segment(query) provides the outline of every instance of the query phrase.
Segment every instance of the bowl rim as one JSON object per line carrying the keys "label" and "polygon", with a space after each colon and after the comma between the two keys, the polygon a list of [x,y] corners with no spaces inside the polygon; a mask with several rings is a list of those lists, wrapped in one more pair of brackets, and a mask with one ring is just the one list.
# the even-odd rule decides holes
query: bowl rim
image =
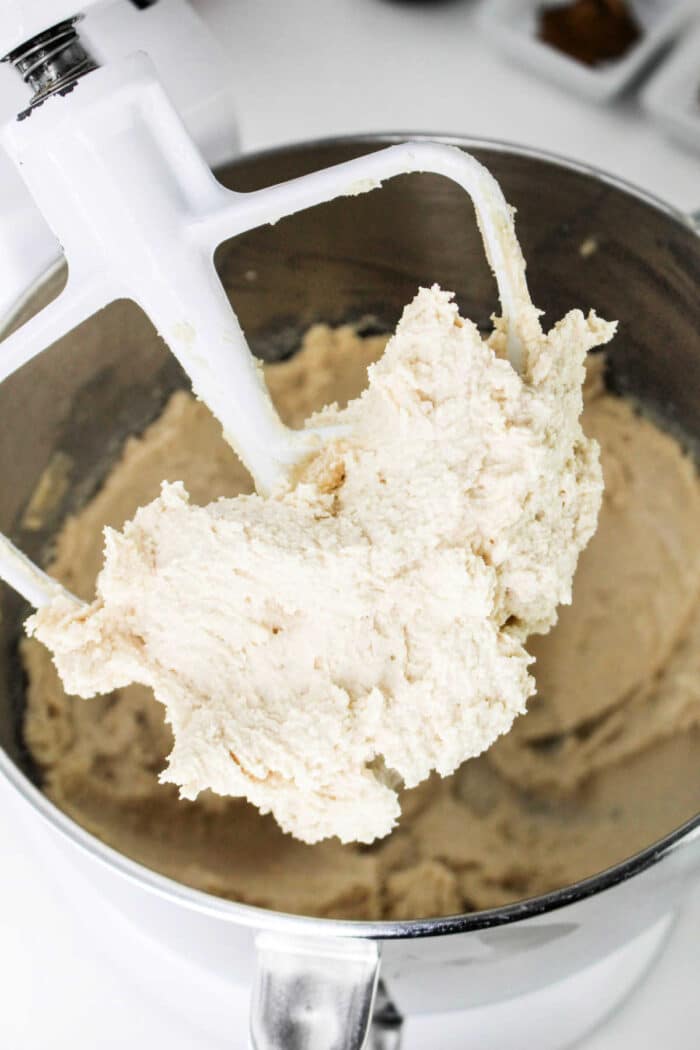
{"label": "bowl rim", "polygon": [[[58,808],[27,777],[0,746],[0,773],[12,788],[59,834],[82,852],[129,881],[167,901],[220,920],[245,926],[308,936],[335,936],[389,940],[469,932],[506,925],[552,912],[601,893],[651,868],[683,845],[700,838],[700,813],[647,847],[603,871],[562,888],[499,907],[449,916],[411,920],[341,920],[290,914],[233,901],[200,891],[145,867],[101,841]],[[694,219],[656,196],[627,181],[598,168],[551,152],[495,139],[445,134],[382,132],[352,134],[293,142],[245,153],[217,167],[216,171],[229,170],[239,164],[279,156],[291,156],[339,146],[378,148],[409,140],[439,142],[467,149],[482,149],[537,160],[590,176],[644,202],[691,232],[700,232]],[[4,329],[63,263],[58,258],[23,292],[0,325]]]}

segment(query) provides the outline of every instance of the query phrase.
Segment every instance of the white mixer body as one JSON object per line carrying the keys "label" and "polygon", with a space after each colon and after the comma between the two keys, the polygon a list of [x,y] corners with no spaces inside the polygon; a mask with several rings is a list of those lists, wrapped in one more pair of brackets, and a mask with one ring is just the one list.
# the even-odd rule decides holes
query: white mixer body
{"label": "white mixer body", "polygon": [[[128,0],[95,0],[69,8],[67,19],[79,9],[85,16],[77,28],[88,50],[101,67],[121,60],[139,47],[149,54],[164,88],[210,168],[230,161],[240,152],[235,86],[230,58],[203,19],[186,0],[160,0],[146,8],[138,8]],[[23,291],[44,274],[60,253],[56,239],[8,156],[0,148],[0,184],[2,188],[2,207],[0,214],[0,314],[12,308]],[[59,3],[27,3],[22,0],[0,0],[0,33],[3,49],[23,43],[18,38],[40,24],[53,25],[65,6]],[[25,108],[30,92],[7,62],[0,70],[0,111],[2,121]],[[39,12],[33,22],[27,18],[30,8]]]}

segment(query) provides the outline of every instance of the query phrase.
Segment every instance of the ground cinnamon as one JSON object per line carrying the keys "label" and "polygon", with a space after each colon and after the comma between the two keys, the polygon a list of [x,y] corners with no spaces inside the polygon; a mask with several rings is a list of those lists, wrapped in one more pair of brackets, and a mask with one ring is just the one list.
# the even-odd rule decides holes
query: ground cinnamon
{"label": "ground cinnamon", "polygon": [[642,37],[642,30],[628,4],[623,0],[574,0],[570,4],[540,8],[538,34],[541,40],[587,65],[593,66],[622,57]]}

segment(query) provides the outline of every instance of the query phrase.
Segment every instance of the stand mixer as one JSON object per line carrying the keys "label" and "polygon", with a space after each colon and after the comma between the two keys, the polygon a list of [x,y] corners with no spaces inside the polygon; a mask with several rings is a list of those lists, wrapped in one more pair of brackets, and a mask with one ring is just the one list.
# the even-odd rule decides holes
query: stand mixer
{"label": "stand mixer", "polygon": [[[456,148],[428,142],[403,144],[262,190],[244,194],[226,189],[215,179],[168,98],[147,55],[141,52],[101,68],[80,39],[80,16],[73,0],[8,1],[2,4],[0,50],[34,92],[27,108],[5,127],[1,140],[58,240],[68,265],[68,281],[58,297],[4,341],[0,353],[0,382],[110,302],[129,297],[143,309],[191,379],[193,390],[219,420],[225,435],[251,473],[259,492],[267,493],[289,481],[295,466],[332,434],[326,429],[290,430],[280,422],[240,326],[216,274],[212,255],[221,241],[340,196],[368,192],[386,180],[407,172],[433,172],[457,182],[472,198],[491,267],[495,273],[508,337],[508,354],[515,368],[523,368],[519,309],[529,301],[522,258],[515,237],[511,213],[495,180],[476,160]],[[2,536],[0,540],[0,576],[38,608],[60,592],[57,585]]]}
{"label": "stand mixer", "polygon": [[[378,954],[388,991],[402,1012],[476,1006],[466,1031],[452,1044],[462,1046],[478,1032],[479,1047],[517,1046],[536,1018],[540,1046],[561,1046],[606,1012],[636,980],[661,943],[680,893],[684,867],[697,871],[697,830],[689,829],[608,876],[543,899],[476,916],[397,924],[364,924],[290,918],[197,893],[151,873],[110,850],[65,817],[19,773],[0,748],[0,771],[26,800],[44,817],[38,826],[39,856],[56,835],[56,867],[67,885],[75,879],[82,910],[89,893],[115,908],[115,942],[129,925],[221,978],[222,1032],[230,1018],[229,982],[249,983],[253,957],[259,950],[255,1017],[257,1046],[302,1045],[303,1023],[339,1017],[337,1048],[351,1008],[359,1041],[374,998]],[[131,296],[151,318],[192,376],[203,399],[218,396],[224,402],[217,414],[237,447],[253,404],[270,440],[252,440],[247,455],[262,490],[274,486],[303,451],[278,428],[246,356],[247,349],[210,261],[215,244],[247,228],[344,192],[360,192],[402,170],[436,170],[478,189],[477,207],[484,225],[496,214],[490,250],[494,262],[511,221],[465,154],[423,144],[387,149],[385,142],[362,142],[362,151],[384,146],[368,161],[343,163],[318,176],[251,194],[247,201],[218,185],[183,132],[146,59],[84,70],[68,94],[53,93],[7,132],[8,145],[64,248],[72,275],[63,295],[1,345],[0,364],[4,378],[114,297]],[[76,14],[64,4],[17,2],[3,7],[5,28],[21,21],[22,33],[4,34],[0,51],[14,53],[38,35]],[[649,230],[655,245],[679,242],[690,252],[676,221],[637,201],[630,220],[623,188],[613,190],[623,239],[628,230]],[[35,605],[47,602],[59,587],[4,540],[0,562],[2,574]],[[557,180],[577,180],[572,198],[590,208],[605,196],[600,181],[587,189],[583,176],[561,168],[547,183],[533,162],[529,182],[546,201],[546,219],[557,215]],[[308,982],[310,1011],[297,1010],[299,1042],[274,1041],[285,1020],[285,1007],[299,1005],[299,982],[285,981],[307,966],[309,942],[319,961],[313,975],[328,995],[320,1000],[317,986]],[[375,1046],[397,1047],[396,1018],[379,993],[374,1000]],[[515,319],[521,275],[505,273],[500,282],[504,313]],[[227,343],[213,321],[200,339],[177,325],[193,317],[197,325],[206,309],[233,338]],[[216,369],[225,349],[236,382],[228,393]],[[674,346],[684,346],[679,310],[667,319]],[[522,213],[544,221],[533,194],[522,199]],[[355,997],[345,994],[333,1005],[329,977],[341,991],[352,976]],[[452,211],[437,229],[448,241],[456,220]],[[64,36],[77,63],[82,62],[79,37]],[[192,273],[207,291],[204,301],[186,283]],[[289,176],[269,164],[273,177],[251,181],[259,186]],[[555,257],[563,272],[568,264],[569,241]],[[643,313],[644,296],[634,294],[626,287],[633,308]],[[559,977],[571,982],[568,999],[557,990]],[[511,325],[513,359],[517,361],[517,322]],[[314,155],[314,168],[340,159]],[[342,951],[355,937],[366,951]],[[410,198],[400,216],[410,224]],[[495,153],[486,160],[500,174]],[[253,399],[246,403],[243,388],[247,382]],[[443,1030],[433,1036],[447,1047]],[[190,1009],[185,995],[176,1006]]]}

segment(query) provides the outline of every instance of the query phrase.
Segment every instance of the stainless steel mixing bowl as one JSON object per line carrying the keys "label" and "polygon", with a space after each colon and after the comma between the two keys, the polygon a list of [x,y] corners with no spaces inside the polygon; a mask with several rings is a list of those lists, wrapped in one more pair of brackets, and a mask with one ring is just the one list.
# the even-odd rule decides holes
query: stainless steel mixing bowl
{"label": "stainless steel mixing bowl", "polygon": [[[679,806],[663,838],[605,872],[557,892],[486,912],[414,922],[346,922],[287,916],[211,897],[152,873],[106,847],[61,813],[38,791],[36,771],[22,741],[23,679],[16,649],[26,607],[6,589],[2,591],[0,629],[0,770],[27,808],[42,818],[39,850],[54,848],[75,879],[84,879],[160,939],[232,980],[248,982],[258,957],[251,1029],[255,1047],[358,1048],[367,1025],[380,961],[383,987],[375,1044],[395,1046],[396,1028],[384,991],[402,1013],[472,1007],[481,1020],[490,1004],[508,1004],[513,1031],[528,1031],[541,1050],[572,1039],[602,1016],[639,976],[700,869],[700,819]],[[616,341],[610,359],[610,383],[641,398],[689,435],[700,438],[700,241],[690,222],[655,200],[599,172],[513,147],[458,139],[489,166],[518,210],[518,230],[529,265],[533,300],[555,319],[573,306],[593,304],[602,315],[619,318],[624,336]],[[367,327],[391,328],[419,284],[436,282],[457,292],[462,311],[487,327],[496,299],[469,203],[460,189],[438,177],[407,175],[377,193],[333,203],[243,236],[219,249],[219,268],[254,350],[267,359],[283,356],[297,347],[300,331],[317,319],[333,322],[362,319]],[[184,377],[144,317],[128,302],[107,308],[0,387],[0,528],[40,561],[59,522],[98,486],[125,436],[149,422]],[[396,138],[384,136],[305,144],[242,158],[220,172],[222,181],[239,190],[258,188],[377,148]],[[50,458],[58,448],[75,459],[74,483],[40,532],[21,528],[22,512]],[[562,987],[576,974],[586,992],[585,1011],[574,1021],[554,995],[546,1006],[541,996]],[[64,276],[56,271],[29,294],[15,322],[54,295]],[[498,1046],[508,1048],[505,1013],[501,1008]]]}

